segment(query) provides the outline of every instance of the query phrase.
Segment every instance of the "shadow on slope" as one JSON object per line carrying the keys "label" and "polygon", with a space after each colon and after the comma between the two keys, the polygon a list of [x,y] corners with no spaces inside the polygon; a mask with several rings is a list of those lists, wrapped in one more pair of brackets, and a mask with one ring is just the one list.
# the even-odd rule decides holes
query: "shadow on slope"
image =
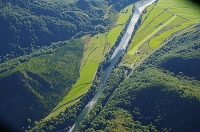
{"label": "shadow on slope", "polygon": [[181,57],[174,57],[176,58],[171,58],[161,64],[161,68],[162,67],[167,70],[174,73],[175,75],[182,74],[189,77],[193,77],[197,80],[200,80],[200,66],[199,68],[200,64],[200,59],[196,58],[189,58],[185,59]]}
{"label": "shadow on slope", "polygon": [[185,97],[181,96],[182,91],[178,90],[179,91],[175,91],[163,90],[162,88],[158,87],[147,88],[143,89],[133,94],[135,94],[135,98],[132,99],[131,103],[131,107],[128,107],[129,111],[133,113],[132,114],[134,119],[140,121],[144,125],[148,125],[152,123],[160,131],[164,130],[164,128],[167,128],[168,130],[176,132],[177,131],[200,131],[200,126],[199,128],[200,120],[200,101],[196,98]]}

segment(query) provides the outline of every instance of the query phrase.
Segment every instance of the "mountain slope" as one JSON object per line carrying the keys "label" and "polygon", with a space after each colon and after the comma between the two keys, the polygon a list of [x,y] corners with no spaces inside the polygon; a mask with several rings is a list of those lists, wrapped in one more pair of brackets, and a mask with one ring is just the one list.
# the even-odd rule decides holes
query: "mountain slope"
{"label": "mountain slope", "polygon": [[21,64],[15,68],[9,71],[0,74],[0,87],[1,85],[0,94],[1,92],[0,103],[1,104],[0,111],[1,111],[0,116],[1,117],[0,121],[8,124],[8,126],[12,126],[14,129],[18,130],[34,123],[34,121],[38,120],[45,117],[69,91],[71,87],[79,76],[79,71],[81,60],[83,53],[83,46],[84,40],[78,39],[73,41],[72,41],[61,47],[55,50],[54,54],[49,54],[38,57],[33,58],[29,61]]}
{"label": "mountain slope", "polygon": [[95,27],[99,24],[106,26],[112,23],[106,19],[102,19],[105,12],[107,8],[107,2],[103,1],[99,2],[94,2],[90,4],[89,3],[85,5],[88,8],[82,9],[83,5],[81,5],[80,1],[69,3],[58,2],[38,1],[11,0],[7,1],[2,0],[0,3],[1,10],[0,11],[0,18],[1,24],[0,29],[1,39],[0,55],[1,59],[0,62],[4,62],[9,59],[10,59],[27,54],[29,54],[40,48],[44,46],[50,46],[52,42],[62,41],[69,39],[75,35],[80,36],[84,35],[86,32],[95,33]]}
{"label": "mountain slope", "polygon": [[[200,39],[200,29],[198,25],[192,29],[170,40],[165,46],[155,52],[139,66],[135,70],[130,77],[126,78],[122,83],[118,82],[118,86],[114,83],[107,81],[104,92],[92,110],[83,121],[79,130],[80,131],[120,131],[173,131],[200,131],[199,122],[200,124],[200,115],[198,112],[200,109],[200,97],[199,93],[200,83],[198,79],[199,73],[199,69],[198,65],[200,57],[199,51]],[[114,92],[110,96],[106,92],[109,88],[113,87]],[[174,61],[177,57],[183,58],[187,61]],[[120,74],[119,72],[115,73],[113,72],[111,76],[117,78],[116,74]],[[175,62],[179,67],[174,64]],[[192,71],[196,69],[196,72]]]}
{"label": "mountain slope", "polygon": [[125,1],[121,0],[116,4],[114,0],[107,1],[101,0],[97,1],[79,0],[74,1],[68,0],[60,1],[45,0],[41,1],[29,0],[0,0],[0,23],[0,39],[1,43],[0,48],[0,91],[1,95],[0,120],[6,126],[10,127],[17,131],[24,130],[37,123],[36,120],[39,120],[47,116],[56,105],[70,90],[72,86],[80,75],[79,72],[85,44],[86,40],[80,37],[89,34],[94,35],[100,32],[104,33],[112,27],[116,20],[117,12],[128,4],[134,2],[130,0]]}

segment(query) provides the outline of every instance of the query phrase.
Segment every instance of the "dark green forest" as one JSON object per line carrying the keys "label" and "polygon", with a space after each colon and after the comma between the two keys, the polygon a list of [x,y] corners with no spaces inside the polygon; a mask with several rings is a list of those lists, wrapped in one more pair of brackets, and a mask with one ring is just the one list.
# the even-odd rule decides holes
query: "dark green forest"
{"label": "dark green forest", "polygon": [[0,87],[1,85],[0,94],[1,92],[0,100],[1,108],[0,106],[1,114],[0,112],[1,121],[7,122],[9,126],[14,126],[16,130],[29,125],[33,124],[35,120],[38,120],[45,117],[69,91],[71,87],[79,76],[79,72],[80,62],[82,57],[83,51],[83,42],[80,40],[76,40],[69,43],[65,46],[63,46],[55,50],[55,53],[51,55],[43,55],[39,57],[34,57],[28,62],[23,64],[16,68],[11,71],[5,72],[6,75],[0,77]]}
{"label": "dark green forest", "polygon": [[[1,43],[0,48],[0,62],[4,62],[7,60],[15,58],[20,56],[29,54],[45,46],[50,46],[52,42],[63,41],[71,38],[72,37],[79,37],[89,33],[91,34],[95,34],[99,32],[105,32],[112,25],[116,18],[115,16],[117,11],[119,11],[124,7],[134,1],[126,0],[127,1],[120,0],[116,2],[114,0],[104,1],[106,0],[96,1],[88,1],[84,0],[74,1],[67,0],[63,1],[52,1],[19,0],[0,0],[0,19],[1,23],[0,28],[0,39]],[[103,17],[107,12],[110,17]],[[108,11],[108,7],[111,7]]]}
{"label": "dark green forest", "polygon": [[[165,132],[170,131],[174,132],[181,131],[200,131],[200,113],[199,115],[200,107],[200,88],[199,72],[200,50],[200,38],[199,34],[200,32],[199,27],[195,27],[190,31],[174,37],[163,47],[155,52],[138,67],[134,71],[132,75],[116,86],[117,79],[120,73],[112,73],[112,74],[107,81],[104,92],[92,110],[83,121],[78,131],[86,131],[90,132],[101,131],[152,131],[156,132],[161,131]],[[110,97],[107,91],[108,91],[113,87],[113,92]],[[113,75],[114,79],[110,81]]]}
{"label": "dark green forest", "polygon": [[[135,1],[128,0],[121,0],[117,1],[111,0],[107,1],[103,0],[99,1],[75,0],[76,1],[66,0],[60,0],[56,1],[46,0],[0,0],[0,53],[0,105],[0,123],[7,128],[9,128],[13,131],[24,131],[36,125],[38,121],[47,116],[57,104],[68,92],[79,76],[79,71],[81,64],[81,60],[83,56],[85,39],[80,38],[88,34],[92,36],[98,33],[103,33],[111,29],[116,21],[118,12],[123,8]],[[91,99],[94,89],[86,96],[85,104],[79,105],[82,107]],[[109,17],[105,17],[105,13]]]}
{"label": "dark green forest", "polygon": [[[200,131],[200,115],[198,111],[200,110],[200,81],[198,77],[199,75],[199,67],[198,65],[200,57],[200,35],[199,37],[200,29],[198,25],[188,31],[179,35],[174,37],[161,48],[149,56],[141,65],[136,68],[130,76],[128,76],[131,70],[129,68],[122,66],[115,66],[106,82],[103,93],[93,108],[80,125],[80,127],[77,131],[83,132],[84,131],[90,132],[111,131],[115,132],[128,131],[139,131],[137,132],[149,131],[156,132],[161,131],[165,132],[170,131],[174,132],[181,131]],[[98,72],[88,93],[82,97],[80,101],[74,105],[66,109],[66,111],[61,113],[56,117],[44,122],[40,121],[31,131],[53,131],[60,130],[64,128],[69,129],[76,120],[81,111],[94,94],[98,85],[98,79],[101,75],[101,70],[103,67],[100,63]],[[172,61],[177,58],[182,58],[177,61]],[[193,68],[198,71],[193,72]],[[181,68],[175,68],[174,66],[177,66]],[[175,62],[178,65],[174,65]]]}

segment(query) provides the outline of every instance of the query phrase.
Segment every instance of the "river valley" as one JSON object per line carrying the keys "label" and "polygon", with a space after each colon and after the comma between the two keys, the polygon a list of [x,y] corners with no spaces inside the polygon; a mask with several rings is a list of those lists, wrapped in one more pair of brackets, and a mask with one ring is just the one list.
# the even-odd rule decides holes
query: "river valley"
{"label": "river valley", "polygon": [[135,8],[130,22],[125,33],[120,42],[118,46],[115,50],[113,54],[112,55],[111,59],[110,64],[103,72],[100,83],[98,90],[96,94],[92,100],[87,104],[78,117],[75,123],[72,127],[69,132],[73,132],[78,128],[80,123],[84,118],[90,111],[98,99],[102,92],[104,88],[104,83],[105,85],[106,80],[115,64],[117,60],[120,56],[126,49],[132,34],[135,28],[135,26],[138,21],[143,10],[145,10],[145,8],[155,2],[157,0],[146,0],[148,1],[138,2],[134,4]]}

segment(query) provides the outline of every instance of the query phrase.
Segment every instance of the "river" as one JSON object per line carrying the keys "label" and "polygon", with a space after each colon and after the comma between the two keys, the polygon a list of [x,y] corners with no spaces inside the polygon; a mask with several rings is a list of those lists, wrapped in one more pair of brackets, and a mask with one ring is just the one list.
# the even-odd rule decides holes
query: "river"
{"label": "river", "polygon": [[134,30],[135,25],[137,22],[142,12],[146,7],[150,5],[157,0],[146,0],[148,1],[139,2],[135,3],[135,9],[133,15],[129,24],[127,28],[126,32],[122,38],[118,46],[115,50],[111,58],[110,64],[103,72],[100,83],[98,90],[96,94],[92,100],[87,104],[78,117],[75,123],[69,131],[69,132],[73,132],[78,128],[80,123],[86,115],[92,108],[98,99],[102,92],[104,87],[105,82],[116,62],[120,55],[125,51],[132,34]]}

